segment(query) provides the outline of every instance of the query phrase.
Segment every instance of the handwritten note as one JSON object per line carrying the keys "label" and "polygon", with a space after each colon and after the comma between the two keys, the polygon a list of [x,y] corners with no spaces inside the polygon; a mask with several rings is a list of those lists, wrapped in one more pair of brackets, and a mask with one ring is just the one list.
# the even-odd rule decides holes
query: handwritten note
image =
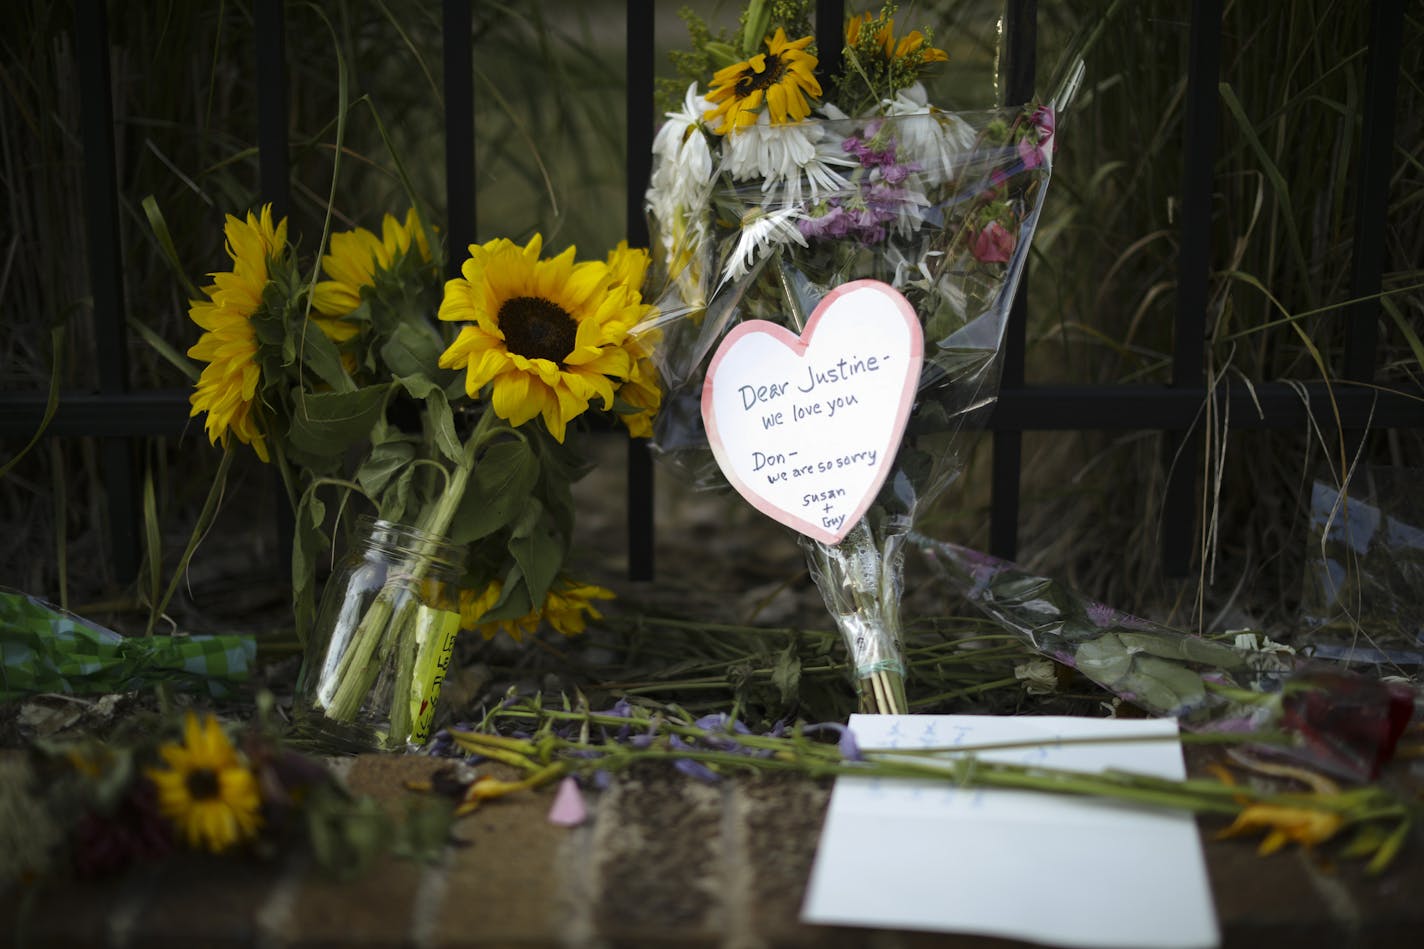
{"label": "handwritten note", "polygon": [[800,337],[777,324],[758,320],[744,321],[726,336],[710,363],[702,395],[702,414],[714,455],[726,478],[746,500],[763,513],[805,535],[829,543],[840,542],[869,507],[888,474],[900,444],[919,377],[923,351],[922,330],[913,309],[900,293],[880,281],[863,280],[842,285],[827,295],[813,313]]}

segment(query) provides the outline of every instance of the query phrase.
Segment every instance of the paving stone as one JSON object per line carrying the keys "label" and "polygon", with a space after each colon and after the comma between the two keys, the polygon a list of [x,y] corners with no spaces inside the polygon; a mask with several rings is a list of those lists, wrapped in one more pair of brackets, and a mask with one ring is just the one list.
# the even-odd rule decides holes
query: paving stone
{"label": "paving stone", "polygon": [[1226,823],[1215,819],[1200,820],[1205,857],[1219,921],[1223,927],[1223,949],[1232,949],[1268,945],[1290,945],[1294,949],[1328,949],[1348,945],[1345,932],[1336,916],[1341,911],[1319,897],[1305,864],[1309,858],[1294,848],[1264,857],[1256,853],[1257,842],[1248,839],[1216,840],[1215,835]]}
{"label": "paving stone", "polygon": [[[483,804],[476,812],[458,820],[453,831],[459,843],[451,851],[443,873],[443,897],[427,938],[427,946],[550,946],[559,944],[570,907],[559,904],[561,847],[572,831],[549,823],[545,817],[553,798],[552,788],[536,792],[518,793]],[[502,772],[498,776],[508,779],[514,775]]]}
{"label": "paving stone", "polygon": [[422,874],[422,866],[412,861],[385,856],[364,874],[352,880],[335,880],[313,870],[300,880],[292,905],[292,912],[279,931],[286,945],[303,949],[400,946],[411,944],[417,890]]}
{"label": "paving stone", "polygon": [[[388,856],[353,882],[329,880],[302,858],[265,862],[251,857],[180,854],[113,879],[16,882],[0,894],[0,946],[259,946],[263,949],[414,946],[447,949],[476,946],[656,947],[660,946],[821,947],[1004,949],[1021,943],[984,937],[802,925],[798,917],[830,791],[830,783],[778,775],[746,776],[709,785],[651,764],[615,779],[607,792],[587,794],[592,819],[581,828],[556,828],[545,819],[554,788],[501,798],[455,824],[455,844],[433,865]],[[1369,877],[1357,862],[1334,862],[1293,849],[1259,858],[1254,840],[1216,840],[1222,820],[1208,817],[1199,822],[1226,949],[1405,946],[1416,944],[1424,905],[1424,855],[1414,839],[1383,878]],[[371,755],[350,762],[347,784],[395,811],[421,799],[404,787],[447,763],[425,757]],[[1083,868],[1107,885],[1133,868],[1108,865],[1097,855],[1085,854]],[[512,778],[515,772],[495,765],[497,776]]]}
{"label": "paving stone", "polygon": [[91,881],[54,879],[42,882],[17,884],[0,897],[0,918],[4,920],[0,935],[0,944],[48,949],[68,949],[110,945],[111,922],[118,908],[128,906],[150,881],[153,872],[137,871],[126,878]]}
{"label": "paving stone", "polygon": [[[749,928],[771,946],[825,946],[834,930],[801,924],[799,916],[830,794],[830,782],[813,782],[790,776],[764,776],[739,779],[734,786],[734,806],[745,829],[743,852],[746,873],[753,896],[749,916]],[[843,932],[838,934],[840,940],[848,938]]]}
{"label": "paving stone", "polygon": [[728,918],[721,878],[724,857],[722,785],[706,785],[665,768],[640,768],[614,783],[600,801],[593,838],[595,894],[594,935],[617,945],[660,946],[719,945]]}
{"label": "paving stone", "polygon": [[192,949],[195,945],[220,949],[253,946],[258,940],[258,913],[270,895],[271,881],[281,876],[282,862],[184,853],[176,855],[156,865],[152,882],[144,891],[141,902],[131,908],[132,919],[125,944],[150,949]]}

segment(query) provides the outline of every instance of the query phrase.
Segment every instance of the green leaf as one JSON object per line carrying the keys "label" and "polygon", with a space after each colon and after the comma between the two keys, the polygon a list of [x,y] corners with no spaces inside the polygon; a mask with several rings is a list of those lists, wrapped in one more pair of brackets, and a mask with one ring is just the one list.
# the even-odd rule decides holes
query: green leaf
{"label": "green leaf", "polygon": [[354,392],[356,388],[342,364],[340,353],[333,341],[310,319],[299,317],[302,334],[298,354],[303,364],[336,393]]}
{"label": "green leaf", "polygon": [[[484,452],[477,462],[469,487],[453,520],[449,536],[452,543],[465,544],[490,535],[512,523],[520,513],[531,509],[528,502],[540,471],[539,463],[528,443],[521,438],[508,438],[495,443]],[[537,509],[542,513],[542,505],[536,500]]]}
{"label": "green leaf", "polygon": [[772,683],[778,688],[782,703],[788,705],[794,703],[798,697],[801,672],[801,662],[796,642],[793,637],[787,647],[777,658],[772,674]]}
{"label": "green leaf", "polygon": [[414,399],[425,402],[426,423],[434,437],[437,447],[449,461],[460,463],[463,453],[463,446],[455,428],[453,414],[445,393],[439,386],[424,375],[399,376],[396,380]]}
{"label": "green leaf", "polygon": [[378,496],[392,478],[411,462],[415,455],[415,447],[407,441],[393,438],[375,445],[367,458],[356,471],[355,478],[365,491],[372,496]]}
{"label": "green leaf", "polygon": [[508,546],[509,551],[522,573],[532,602],[542,604],[549,588],[562,566],[566,546],[544,516],[543,506],[536,498],[530,498],[524,512],[515,524]]}
{"label": "green leaf", "polygon": [[175,245],[165,219],[154,196],[150,194],[143,198],[141,205],[161,252],[161,256],[182,285],[185,293],[189,299],[197,298],[201,293],[188,277],[178,256]]}
{"label": "green leaf", "polygon": [[126,320],[127,325],[141,336],[144,340],[157,354],[181,372],[192,382],[196,383],[200,377],[201,371],[197,364],[178,351],[148,326],[136,318],[130,317]]}
{"label": "green leaf", "polygon": [[1111,690],[1129,673],[1132,665],[1132,658],[1115,633],[1105,633],[1095,639],[1079,644],[1074,654],[1074,663],[1077,669],[1093,681]]}
{"label": "green leaf", "polygon": [[521,570],[516,563],[503,578],[500,597],[492,607],[483,614],[479,623],[518,619],[527,615],[533,610],[533,604]]}
{"label": "green leaf", "polygon": [[407,510],[411,507],[412,482],[415,472],[415,466],[407,465],[400,471],[393,485],[383,494],[379,507],[383,519],[399,522],[404,521]]}
{"label": "green leaf", "polygon": [[300,462],[309,455],[318,458],[342,455],[349,447],[369,439],[374,426],[382,414],[389,387],[381,385],[367,387],[350,392],[305,394],[298,390],[293,392],[294,410],[289,436],[293,456]]}
{"label": "green leaf", "polygon": [[152,635],[158,618],[157,608],[161,596],[162,552],[161,532],[158,520],[156,496],[151,466],[145,469],[143,488],[143,514],[145,531],[146,575],[150,613],[147,623],[146,635]]}
{"label": "green leaf", "polygon": [[25,445],[4,464],[0,466],[0,478],[8,473],[38,442],[51,422],[58,407],[62,375],[61,366],[61,357],[66,328],[61,324],[53,327],[51,331],[51,350],[53,355],[52,368],[45,409],[40,424]]}
{"label": "green leaf", "polygon": [[1244,665],[1244,659],[1235,649],[1178,631],[1120,630],[1117,635],[1125,648],[1134,653],[1140,652],[1167,659],[1183,660],[1223,669],[1234,669]]}
{"label": "green leaf", "polygon": [[295,518],[292,554],[292,575],[293,597],[296,631],[300,642],[305,645],[310,628],[315,618],[315,577],[317,560],[330,546],[330,539],[321,529],[326,513],[325,504],[316,496],[314,491],[309,490],[299,503]]}
{"label": "green leaf", "polygon": [[398,377],[409,376],[419,376],[428,378],[437,371],[441,348],[438,340],[418,327],[403,322],[396,325],[380,349],[381,358],[392,374]]}
{"label": "green leaf", "polygon": [[1174,715],[1199,706],[1206,698],[1205,687],[1199,675],[1191,670],[1164,659],[1148,655],[1137,655],[1130,673],[1119,682],[1118,691],[1130,693],[1132,701],[1152,712],[1165,715]]}

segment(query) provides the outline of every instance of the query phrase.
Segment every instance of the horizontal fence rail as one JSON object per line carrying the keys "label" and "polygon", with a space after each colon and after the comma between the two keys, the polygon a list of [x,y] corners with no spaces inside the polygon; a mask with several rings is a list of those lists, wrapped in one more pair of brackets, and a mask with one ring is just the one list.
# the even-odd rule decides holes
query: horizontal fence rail
{"label": "horizontal fence rail", "polygon": [[[994,437],[990,549],[1007,558],[1016,554],[1023,431],[1160,431],[1166,433],[1163,463],[1169,471],[1162,516],[1164,572],[1180,576],[1189,570],[1195,526],[1202,430],[1209,410],[1221,429],[1297,431],[1310,424],[1357,434],[1369,429],[1424,429],[1424,390],[1376,387],[1380,287],[1404,12],[1403,0],[1374,0],[1371,6],[1365,117],[1353,186],[1357,195],[1348,336],[1338,382],[1206,385],[1207,294],[1211,270],[1210,198],[1216,141],[1222,0],[1193,0],[1186,98],[1176,313],[1171,381],[1164,385],[1032,385],[1024,377],[1027,275],[1010,317],[999,398],[978,420]],[[104,0],[76,0],[75,48],[82,107],[83,176],[97,357],[95,391],[64,391],[43,434],[55,437],[96,437],[103,448],[115,570],[125,581],[136,575],[140,536],[132,439],[205,435],[189,414],[188,390],[128,390],[122,272],[106,13]],[[471,0],[443,0],[446,183],[451,273],[459,268],[465,246],[476,240],[475,195],[474,56],[471,40]],[[255,0],[254,11],[259,117],[259,194],[281,215],[291,203],[283,0]],[[626,231],[634,247],[648,243],[643,197],[651,167],[654,16],[653,0],[628,0],[626,28],[627,100]],[[653,576],[653,471],[645,443],[629,440],[627,492],[630,576],[644,580]],[[1037,4],[1032,0],[1008,0],[1005,21],[1005,86],[1009,101],[1027,101],[1034,92]],[[31,437],[43,425],[48,401],[42,393],[0,393],[0,437]],[[817,0],[820,49],[838,50],[844,0]]]}

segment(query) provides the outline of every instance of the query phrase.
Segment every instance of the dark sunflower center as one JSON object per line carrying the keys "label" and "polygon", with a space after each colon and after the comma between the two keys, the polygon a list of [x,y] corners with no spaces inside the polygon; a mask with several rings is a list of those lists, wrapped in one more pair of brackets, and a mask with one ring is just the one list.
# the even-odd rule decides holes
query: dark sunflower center
{"label": "dark sunflower center", "polygon": [[200,801],[219,797],[220,787],[218,776],[212,769],[204,768],[196,768],[189,772],[185,781],[186,787],[191,798]]}
{"label": "dark sunflower center", "polygon": [[736,85],[736,98],[745,98],[756,90],[764,90],[778,83],[781,79],[785,71],[785,66],[777,55],[768,53],[765,59],[765,67],[762,72],[758,73],[749,68],[743,72]]}
{"label": "dark sunflower center", "polygon": [[559,363],[572,352],[576,340],[578,325],[569,313],[555,303],[539,297],[520,296],[509,299],[501,305],[498,315],[498,323],[504,334],[508,350],[530,359],[540,358]]}

